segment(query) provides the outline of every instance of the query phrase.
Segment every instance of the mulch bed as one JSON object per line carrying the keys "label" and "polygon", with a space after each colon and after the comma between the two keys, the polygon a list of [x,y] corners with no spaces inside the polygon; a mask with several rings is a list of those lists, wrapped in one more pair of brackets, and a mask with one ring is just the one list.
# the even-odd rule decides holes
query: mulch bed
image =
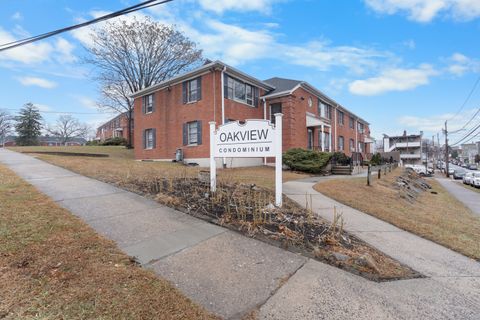
{"label": "mulch bed", "polygon": [[129,179],[127,188],[136,192],[155,197],[158,202],[186,213],[268,243],[332,265],[374,281],[387,281],[422,277],[422,275],[372,247],[356,237],[343,231],[343,217],[333,210],[334,222],[330,223],[317,216],[311,211],[284,197],[282,209],[274,207],[274,194],[271,190],[252,185],[220,182],[215,193],[211,194],[208,182],[186,176],[170,179],[153,177],[148,179]]}

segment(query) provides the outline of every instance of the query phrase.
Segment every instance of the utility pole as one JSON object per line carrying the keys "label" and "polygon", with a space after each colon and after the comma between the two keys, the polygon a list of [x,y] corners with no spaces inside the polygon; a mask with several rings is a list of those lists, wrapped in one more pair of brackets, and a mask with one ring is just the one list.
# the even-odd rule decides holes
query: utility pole
{"label": "utility pole", "polygon": [[449,160],[448,143],[448,134],[447,125],[447,121],[445,121],[445,127],[444,131],[445,137],[445,163],[446,173],[446,177],[449,178]]}
{"label": "utility pole", "polygon": [[432,136],[432,165],[434,172],[436,168],[436,160],[435,143],[435,136]]}

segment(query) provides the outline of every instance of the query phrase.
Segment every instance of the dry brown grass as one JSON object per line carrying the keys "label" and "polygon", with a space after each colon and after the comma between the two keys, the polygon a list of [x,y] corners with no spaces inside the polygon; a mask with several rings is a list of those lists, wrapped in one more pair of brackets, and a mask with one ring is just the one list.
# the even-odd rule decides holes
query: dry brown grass
{"label": "dry brown grass", "polygon": [[374,216],[413,233],[436,242],[474,259],[480,259],[480,219],[436,182],[433,178],[428,181],[432,186],[436,194],[425,192],[419,196],[413,204],[400,197],[399,193],[392,185],[395,177],[399,175],[401,168],[379,179],[374,178],[371,187],[366,186],[366,178],[350,179],[336,179],[318,183],[314,189],[342,203]]}
{"label": "dry brown grass", "polygon": [[[68,157],[55,155],[37,154],[38,158],[81,174],[87,176],[110,183],[121,185],[126,185],[129,178],[133,176],[137,177],[152,176],[161,177],[196,176],[201,169],[197,167],[187,167],[177,163],[167,162],[143,162],[133,160],[133,150],[128,150],[123,147],[109,146],[84,146],[82,147],[14,147],[9,149],[14,151],[23,152],[48,151],[76,152],[97,153],[109,154],[110,158],[76,157]],[[253,184],[271,189],[274,188],[275,173],[273,167],[260,166],[262,167],[235,168],[233,169],[218,169],[217,173],[219,178],[233,182]],[[308,177],[309,175],[287,171],[283,172],[283,182]]]}
{"label": "dry brown grass", "polygon": [[187,299],[168,282],[155,276],[153,272],[141,268],[130,261],[129,257],[117,249],[113,243],[96,234],[90,227],[16,176],[9,170],[0,165],[0,318],[15,319],[22,318],[51,319],[214,319],[214,317]]}

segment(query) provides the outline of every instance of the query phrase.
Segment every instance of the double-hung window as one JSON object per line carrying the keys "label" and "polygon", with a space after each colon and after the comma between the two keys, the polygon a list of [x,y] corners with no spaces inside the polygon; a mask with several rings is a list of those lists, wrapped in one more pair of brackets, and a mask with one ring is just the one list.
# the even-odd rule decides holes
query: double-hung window
{"label": "double-hung window", "polygon": [[324,147],[325,151],[330,151],[330,133],[326,132],[324,134]]}
{"label": "double-hung window", "polygon": [[143,97],[143,110],[145,114],[152,113],[154,109],[154,94],[150,94]]}
{"label": "double-hung window", "polygon": [[330,119],[332,119],[332,115],[331,111],[332,109],[330,105],[324,105],[325,107],[325,118]]}
{"label": "double-hung window", "polygon": [[344,138],[343,136],[339,136],[338,139],[338,148],[336,148],[340,151],[343,151],[344,149]]}
{"label": "double-hung window", "polygon": [[354,129],[354,119],[353,117],[349,117],[349,128]]}
{"label": "double-hung window", "polygon": [[358,125],[358,132],[362,134],[364,133],[364,124],[359,122]]}
{"label": "double-hung window", "polygon": [[144,148],[147,149],[151,149],[155,148],[155,129],[146,129],[144,132]]}
{"label": "double-hung window", "polygon": [[350,139],[349,142],[350,151],[352,152],[355,151],[355,147],[354,140],[352,139]]}
{"label": "double-hung window", "polygon": [[188,145],[189,143],[189,145],[196,144],[197,144],[198,140],[198,124],[195,120],[195,122],[191,122],[187,123]]}
{"label": "double-hung window", "polygon": [[344,113],[342,111],[338,111],[337,113],[338,117],[338,124],[343,126],[344,124]]}
{"label": "double-hung window", "polygon": [[197,77],[197,78],[186,81],[183,84],[183,102],[184,104],[196,102],[200,100],[201,100],[201,77]]}

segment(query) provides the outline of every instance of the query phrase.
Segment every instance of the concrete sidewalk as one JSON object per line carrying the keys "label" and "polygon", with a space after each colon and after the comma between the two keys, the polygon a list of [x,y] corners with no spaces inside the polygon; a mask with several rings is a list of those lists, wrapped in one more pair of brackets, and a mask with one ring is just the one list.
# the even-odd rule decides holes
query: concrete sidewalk
{"label": "concrete sidewalk", "polygon": [[456,198],[466,206],[474,213],[480,216],[480,193],[470,190],[460,185],[462,183],[461,180],[458,182],[454,180],[448,178],[442,177],[435,177],[436,180]]}
{"label": "concrete sidewalk", "polygon": [[[190,298],[220,316],[235,319],[258,307],[258,319],[477,319],[480,312],[480,268],[479,264],[449,250],[349,208],[342,208],[348,227],[358,235],[387,253],[428,276],[430,278],[378,283],[372,282],[330,266],[283,250],[206,223],[142,197],[46,163],[32,157],[0,149],[0,161],[47,195],[94,227],[98,232],[114,240],[128,254],[136,256],[142,263],[173,283]],[[305,193],[313,193],[314,210],[327,218],[331,218],[333,205],[340,205],[310,189],[314,182],[286,182],[284,191],[304,205]]]}

